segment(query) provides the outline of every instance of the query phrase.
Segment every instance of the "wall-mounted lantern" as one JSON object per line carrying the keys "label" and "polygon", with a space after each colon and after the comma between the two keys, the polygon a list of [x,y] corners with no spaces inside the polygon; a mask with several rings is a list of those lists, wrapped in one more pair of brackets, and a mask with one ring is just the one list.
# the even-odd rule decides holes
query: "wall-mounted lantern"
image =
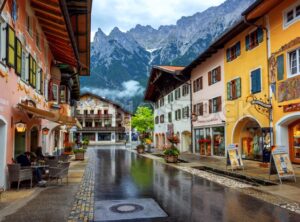
{"label": "wall-mounted lantern", "polygon": [[17,132],[20,133],[24,133],[26,130],[27,126],[22,120],[19,122],[15,123],[15,127]]}
{"label": "wall-mounted lantern", "polygon": [[45,127],[42,129],[42,134],[44,135],[48,135],[49,131],[49,128]]}

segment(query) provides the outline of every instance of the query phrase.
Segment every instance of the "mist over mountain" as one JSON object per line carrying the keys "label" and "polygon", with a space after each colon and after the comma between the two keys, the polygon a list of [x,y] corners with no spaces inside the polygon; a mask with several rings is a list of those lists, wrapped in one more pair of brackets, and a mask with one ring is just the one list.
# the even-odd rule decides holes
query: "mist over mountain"
{"label": "mist over mountain", "polygon": [[147,83],[149,72],[152,65],[181,65],[186,66],[208,47],[210,43],[231,26],[240,18],[241,14],[254,0],[228,0],[216,7],[211,7],[204,11],[190,16],[183,17],[177,21],[176,25],[160,26],[157,30],[148,25],[144,26],[138,24],[133,28],[126,32],[122,32],[116,26],[108,36],[99,28],[91,45],[91,77],[81,77],[81,88],[82,92],[88,91],[108,98],[120,103],[125,108],[132,111],[142,102],[145,88]]}

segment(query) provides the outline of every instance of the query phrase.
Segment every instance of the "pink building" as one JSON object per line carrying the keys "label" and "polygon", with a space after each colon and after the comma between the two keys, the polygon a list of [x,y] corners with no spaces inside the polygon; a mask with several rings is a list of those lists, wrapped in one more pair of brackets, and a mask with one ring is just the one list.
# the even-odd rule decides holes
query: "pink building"
{"label": "pink building", "polygon": [[[34,152],[38,146],[43,147],[44,152],[52,153],[55,148],[63,148],[64,143],[68,142],[70,138],[70,128],[77,124],[73,116],[73,101],[79,99],[79,75],[89,75],[89,59],[90,25],[79,25],[75,22],[81,20],[85,24],[90,24],[91,1],[87,0],[79,4],[68,0],[64,5],[60,1],[30,0],[19,1],[13,0],[1,1],[0,28],[0,187],[6,186],[6,164],[11,163],[14,158],[25,151]],[[73,13],[69,15],[69,10]]]}
{"label": "pink building", "polygon": [[193,113],[192,117],[193,133],[193,152],[201,155],[214,156],[225,156],[225,119],[223,111],[225,98],[224,97],[224,54],[223,49],[216,50],[212,50],[213,46],[203,53],[193,62],[183,70],[183,73],[190,75],[192,88],[192,101]]}

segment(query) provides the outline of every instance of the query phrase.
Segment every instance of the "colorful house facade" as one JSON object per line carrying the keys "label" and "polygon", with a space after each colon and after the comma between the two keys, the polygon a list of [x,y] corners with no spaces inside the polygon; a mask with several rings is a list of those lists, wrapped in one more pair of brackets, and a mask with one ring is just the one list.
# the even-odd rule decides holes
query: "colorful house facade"
{"label": "colorful house facade", "polygon": [[18,155],[26,151],[34,152],[39,145],[43,148],[44,153],[53,153],[55,149],[62,149],[65,143],[70,141],[70,128],[76,125],[76,120],[73,116],[74,112],[74,101],[79,98],[79,75],[89,75],[89,47],[90,25],[81,25],[82,32],[76,32],[78,25],[76,21],[80,18],[88,23],[90,21],[91,1],[84,1],[80,4],[70,1],[49,1],[42,1],[28,0],[24,1],[6,0],[1,8],[0,23],[0,115],[0,187],[6,185],[6,164],[11,162]]}
{"label": "colorful house facade", "polygon": [[178,148],[181,152],[192,151],[191,123],[191,103],[190,82],[181,73],[184,67],[164,66],[154,66],[151,71],[150,76],[145,94],[145,101],[152,102],[154,109],[154,146],[161,150],[165,149],[169,144],[167,137],[173,135],[177,135],[180,141]]}
{"label": "colorful house facade", "polygon": [[193,112],[192,116],[193,134],[193,153],[209,156],[225,156],[225,118],[223,110],[225,100],[224,93],[224,53],[222,48],[218,50],[211,50],[212,48],[217,46],[218,42],[217,42],[202,54],[194,61],[182,71],[185,74],[190,76],[190,80],[192,84],[192,102]]}
{"label": "colorful house facade", "polygon": [[270,42],[269,49],[269,84],[272,91],[272,96],[274,132],[274,145],[282,146],[289,152],[292,162],[296,163],[300,163],[300,36],[299,32],[300,28],[300,1],[296,0],[288,0],[284,1],[260,1],[250,7],[244,14],[245,18],[249,21],[257,20],[259,18],[263,18],[268,21],[268,26]]}

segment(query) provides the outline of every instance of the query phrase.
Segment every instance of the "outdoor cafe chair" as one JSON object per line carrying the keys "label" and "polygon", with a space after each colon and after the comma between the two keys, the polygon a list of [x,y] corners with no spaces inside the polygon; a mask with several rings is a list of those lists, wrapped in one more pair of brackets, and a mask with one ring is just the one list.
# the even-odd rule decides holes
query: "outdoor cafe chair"
{"label": "outdoor cafe chair", "polygon": [[45,164],[49,166],[50,167],[57,167],[58,165],[59,160],[57,159],[47,159],[46,161],[45,159]]}
{"label": "outdoor cafe chair", "polygon": [[49,182],[52,179],[56,179],[58,184],[58,180],[60,179],[62,184],[62,179],[65,178],[67,179],[67,185],[68,183],[68,174],[69,170],[70,162],[63,162],[54,167],[49,167]]}
{"label": "outdoor cafe chair", "polygon": [[12,182],[18,182],[18,189],[19,191],[20,182],[27,180],[30,180],[30,188],[32,188],[32,180],[33,178],[32,169],[28,168],[21,168],[21,165],[19,164],[8,164],[9,182],[9,189],[10,187]]}

